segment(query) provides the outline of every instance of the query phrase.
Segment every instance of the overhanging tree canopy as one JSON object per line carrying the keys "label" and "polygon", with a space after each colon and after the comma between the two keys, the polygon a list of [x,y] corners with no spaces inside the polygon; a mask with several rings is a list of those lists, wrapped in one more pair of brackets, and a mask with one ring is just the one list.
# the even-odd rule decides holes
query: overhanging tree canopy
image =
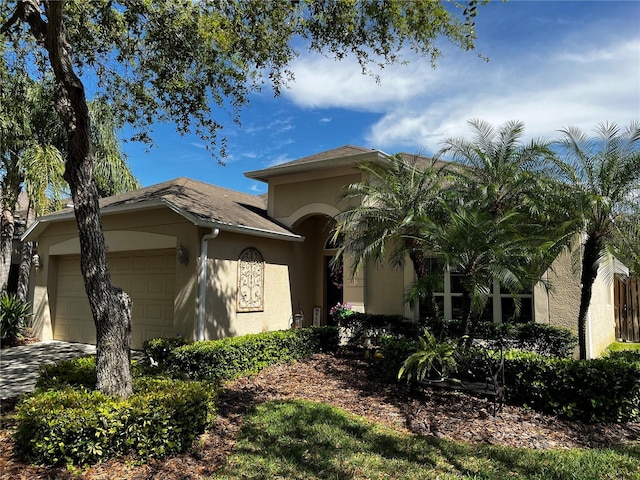
{"label": "overhanging tree canopy", "polygon": [[98,388],[105,393],[126,397],[131,393],[129,359],[130,298],[112,284],[107,269],[103,235],[93,171],[90,123],[82,77],[95,74],[96,96],[105,98],[115,108],[120,122],[132,125],[138,139],[147,140],[153,123],[171,120],[180,132],[196,131],[221,158],[226,154],[224,140],[218,141],[217,134],[222,125],[218,115],[228,111],[237,121],[240,107],[248,102],[249,94],[268,81],[276,93],[293,75],[288,67],[299,46],[339,58],[354,54],[364,69],[374,61],[384,65],[396,61],[401,47],[406,46],[434,62],[439,53],[435,39],[442,36],[464,49],[473,49],[473,20],[478,0],[472,0],[461,15],[453,14],[442,1],[366,0],[357,1],[313,0],[270,1],[256,0],[180,0],[64,1],[12,0],[0,5],[0,30],[9,55],[19,59],[27,57],[52,69],[56,82],[55,107],[67,130],[68,141],[65,177],[71,188],[79,231],[82,272],[97,331],[97,356]]}

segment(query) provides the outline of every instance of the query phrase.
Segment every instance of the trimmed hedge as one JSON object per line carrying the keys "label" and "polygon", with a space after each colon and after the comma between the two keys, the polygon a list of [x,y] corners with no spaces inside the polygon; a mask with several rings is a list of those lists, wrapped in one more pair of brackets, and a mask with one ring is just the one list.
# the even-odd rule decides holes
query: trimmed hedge
{"label": "trimmed hedge", "polygon": [[126,400],[115,399],[81,386],[68,386],[53,390],[40,391],[28,397],[18,405],[16,417],[19,424],[15,434],[17,452],[22,459],[37,463],[84,466],[119,455],[134,454],[144,459],[182,452],[189,448],[196,436],[202,433],[213,417],[215,390],[205,383],[163,379],[137,379],[134,383],[134,394]]}
{"label": "trimmed hedge", "polygon": [[578,360],[556,359],[530,353],[513,351],[508,353],[505,362],[505,377],[507,401],[513,404],[529,406],[534,409],[574,419],[579,419],[591,422],[623,422],[640,420],[640,363],[616,358],[602,358],[590,360]]}
{"label": "trimmed hedge", "polygon": [[[635,352],[617,352],[606,357],[592,360],[561,359],[523,351],[513,350],[505,353],[505,385],[506,401],[514,405],[527,406],[535,410],[589,422],[624,422],[640,420],[640,355]],[[420,348],[416,341],[386,337],[381,342],[382,357],[375,370],[389,381],[395,380],[404,360]],[[478,347],[474,347],[460,353],[458,359],[458,379],[484,382],[489,380],[490,366],[495,367],[499,358],[497,353]]]}
{"label": "trimmed hedge", "polygon": [[171,370],[185,374],[194,379],[204,379],[218,381],[235,378],[239,376],[256,373],[263,368],[276,363],[293,361],[308,357],[322,351],[336,351],[338,344],[338,329],[333,327],[312,327],[307,328],[268,332],[237,337],[229,337],[217,340],[197,342],[174,349],[167,363]]}
{"label": "trimmed hedge", "polygon": [[[499,348],[500,343],[507,349],[519,349],[534,352],[542,355],[563,358],[572,357],[578,342],[576,335],[566,329],[545,324],[531,322],[527,323],[517,324],[486,322],[480,322],[472,330],[470,336],[475,339],[481,339],[488,348]],[[462,324],[459,320],[441,321],[433,320],[427,323],[427,327],[440,339],[456,339],[462,336]]]}
{"label": "trimmed hedge", "polygon": [[39,376],[36,385],[36,389],[57,389],[72,386],[80,386],[89,389],[95,389],[97,381],[95,356],[91,355],[84,356],[51,364],[40,365],[39,370]]}
{"label": "trimmed hedge", "polygon": [[152,360],[158,363],[158,366],[167,367],[172,351],[182,346],[192,343],[191,341],[181,336],[175,337],[166,337],[150,339],[143,342],[143,350],[148,360]]}
{"label": "trimmed hedge", "polygon": [[[196,436],[202,433],[213,418],[216,389],[208,382],[189,381],[140,375],[141,369],[134,369],[134,394],[125,401],[106,396],[94,390],[96,382],[95,357],[87,356],[42,367],[36,393],[26,397],[17,408],[18,427],[15,434],[17,452],[24,460],[41,463],[83,466],[117,456],[132,454],[144,459],[182,452],[189,448]],[[157,339],[145,342],[145,353],[155,359],[161,367],[156,372],[161,374],[166,369],[181,376],[186,373],[193,378],[219,381],[254,372],[270,364],[300,359],[321,351],[334,351],[338,345],[338,329],[326,327],[279,331],[213,341],[190,343],[183,338]]]}

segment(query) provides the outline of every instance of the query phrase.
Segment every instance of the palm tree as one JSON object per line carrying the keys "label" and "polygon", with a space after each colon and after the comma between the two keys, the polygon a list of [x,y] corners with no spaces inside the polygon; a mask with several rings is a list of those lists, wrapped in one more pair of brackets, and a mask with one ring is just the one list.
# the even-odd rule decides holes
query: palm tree
{"label": "palm tree", "polygon": [[[381,263],[389,261],[391,265],[398,266],[403,264],[407,255],[411,261],[419,283],[428,277],[428,249],[421,236],[426,220],[439,217],[441,211],[439,199],[446,173],[442,164],[418,156],[408,162],[400,155],[389,157],[384,164],[365,164],[359,167],[366,176],[366,180],[347,186],[343,193],[344,200],[356,200],[356,205],[335,216],[334,240],[340,238],[342,243],[334,260],[334,265],[347,252],[353,256],[353,274],[369,261]],[[427,305],[432,306],[431,292],[427,291]]]}
{"label": "palm tree", "polygon": [[492,215],[497,218],[507,210],[514,209],[538,213],[548,205],[540,200],[541,184],[545,179],[545,172],[553,162],[554,154],[548,142],[541,140],[534,140],[527,144],[523,144],[524,124],[518,121],[509,121],[497,129],[482,120],[469,120],[469,124],[475,132],[471,141],[461,137],[448,138],[443,141],[444,146],[435,157],[442,158],[464,165],[468,168],[454,170],[459,180],[452,187],[466,199],[477,198],[487,205]]}
{"label": "palm tree", "polygon": [[[614,124],[600,124],[595,129],[596,137],[590,137],[580,130],[572,127],[561,130],[563,137],[558,144],[563,161],[558,162],[559,172],[574,196],[579,201],[580,213],[580,233],[582,237],[581,275],[581,291],[578,318],[578,330],[580,358],[586,359],[586,319],[592,295],[593,285],[598,275],[599,269],[607,255],[620,250],[630,239],[629,235],[639,219],[638,193],[640,189],[640,121],[634,121],[624,129]],[[637,253],[637,246],[631,249]]]}
{"label": "palm tree", "polygon": [[[13,120],[2,123],[0,150],[2,165],[0,172],[0,185],[2,189],[3,211],[2,229],[0,235],[0,289],[5,291],[7,286],[15,224],[13,213],[18,196],[24,187],[29,199],[27,223],[32,222],[36,216],[48,213],[59,208],[61,199],[69,196],[68,187],[63,178],[65,166],[64,152],[66,143],[66,135],[58,116],[53,109],[53,82],[46,80],[39,84],[19,75],[7,76],[7,102],[3,101],[3,117]],[[94,101],[89,104],[92,121],[92,135],[94,147],[95,176],[101,196],[107,196],[138,188],[140,184],[129,169],[116,134],[117,126],[110,110],[104,102]],[[17,294],[26,299],[33,247],[29,241],[22,245],[21,263],[19,272]],[[29,107],[25,108],[23,103],[9,102],[10,98],[27,100]]]}
{"label": "palm tree", "polygon": [[452,269],[462,275],[464,289],[463,324],[466,335],[478,320],[485,306],[492,285],[495,279],[511,293],[518,306],[517,295],[526,287],[539,281],[558,253],[567,246],[570,238],[572,210],[571,205],[556,201],[562,193],[551,175],[551,167],[555,165],[555,155],[548,142],[539,139],[523,144],[524,126],[521,122],[510,121],[496,129],[484,121],[472,119],[469,123],[474,131],[472,141],[461,137],[446,139],[436,158],[446,158],[466,167],[452,170],[453,180],[446,191],[447,203],[445,207],[447,221],[438,225],[428,225],[424,234],[440,258]]}
{"label": "palm tree", "polygon": [[475,202],[466,203],[460,200],[443,200],[443,209],[446,214],[446,221],[435,222],[430,219],[425,225],[421,236],[449,271],[454,272],[460,276],[463,296],[461,334],[467,336],[467,347],[471,344],[472,334],[484,311],[495,280],[514,297],[517,314],[520,307],[518,294],[539,280],[546,268],[539,266],[549,264],[553,256],[552,251],[557,245],[544,236],[532,234],[531,217],[513,209],[504,211],[496,218],[488,206]]}

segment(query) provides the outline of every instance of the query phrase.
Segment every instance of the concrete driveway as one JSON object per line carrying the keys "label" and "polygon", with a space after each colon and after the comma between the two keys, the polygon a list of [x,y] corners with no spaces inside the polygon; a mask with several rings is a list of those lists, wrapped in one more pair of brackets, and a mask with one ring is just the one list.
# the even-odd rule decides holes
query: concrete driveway
{"label": "concrete driveway", "polygon": [[77,343],[70,343],[58,341],[47,341],[21,346],[0,349],[0,399],[5,399],[33,391],[39,374],[39,365],[54,363],[58,361],[95,353],[95,346]]}

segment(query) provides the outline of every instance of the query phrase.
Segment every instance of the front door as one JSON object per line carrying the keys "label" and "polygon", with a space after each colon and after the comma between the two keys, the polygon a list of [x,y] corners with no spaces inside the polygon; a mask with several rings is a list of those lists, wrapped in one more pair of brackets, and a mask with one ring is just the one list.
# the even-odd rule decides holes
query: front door
{"label": "front door", "polygon": [[334,325],[330,312],[331,308],[337,304],[343,302],[343,270],[342,266],[333,269],[330,264],[333,257],[329,256],[324,256],[325,284],[326,325]]}

